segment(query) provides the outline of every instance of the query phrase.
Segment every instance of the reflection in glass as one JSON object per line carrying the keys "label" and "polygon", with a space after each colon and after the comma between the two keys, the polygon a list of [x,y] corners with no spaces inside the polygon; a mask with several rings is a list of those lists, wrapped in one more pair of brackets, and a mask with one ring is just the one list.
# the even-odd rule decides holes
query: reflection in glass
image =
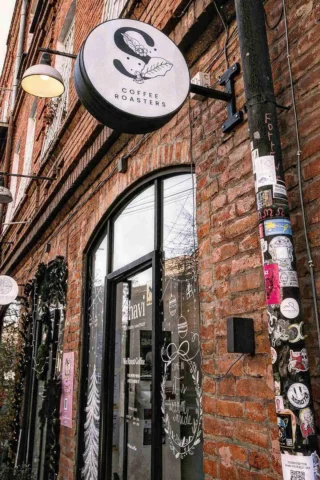
{"label": "reflection in glass", "polygon": [[151,401],[152,369],[152,271],[149,269],[117,285],[116,300],[115,366],[114,375],[113,430],[112,465],[112,479],[119,480],[151,480],[151,436],[152,432],[151,423],[152,408]]}
{"label": "reflection in glass", "polygon": [[163,306],[164,319],[163,324],[162,365],[163,373],[161,387],[162,406],[165,441],[163,445],[163,479],[178,480],[203,480],[202,461],[202,405],[200,339],[199,299],[197,294],[196,253],[197,244],[195,222],[194,182],[191,175],[183,175],[164,180],[164,214],[163,243],[164,247]]}
{"label": "reflection in glass", "polygon": [[132,201],[128,205],[114,222],[114,247],[113,270],[116,270],[126,265],[148,253],[154,250],[154,187],[152,186],[145,190]]}
{"label": "reflection in glass", "polygon": [[176,262],[186,256],[190,257],[195,252],[197,245],[195,207],[195,177],[189,174],[172,177],[164,181],[164,212],[163,235],[163,247],[166,259],[174,258]]}
{"label": "reflection in glass", "polygon": [[90,280],[91,284],[89,304],[89,359],[87,384],[86,419],[84,427],[85,450],[83,455],[84,465],[82,472],[82,478],[85,480],[98,480],[98,459],[99,437],[100,407],[101,385],[102,340],[103,330],[104,296],[107,256],[107,237],[105,236],[94,252],[90,273]]}

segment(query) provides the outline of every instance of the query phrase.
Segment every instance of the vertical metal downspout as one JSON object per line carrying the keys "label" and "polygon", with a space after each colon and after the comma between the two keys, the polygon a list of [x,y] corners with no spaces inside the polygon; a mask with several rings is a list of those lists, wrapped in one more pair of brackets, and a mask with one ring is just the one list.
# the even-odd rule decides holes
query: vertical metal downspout
{"label": "vertical metal downspout", "polygon": [[281,144],[276,111],[276,106],[262,0],[235,0],[249,128],[259,221],[259,230],[262,253],[265,284],[269,335],[273,368],[275,398],[283,472],[283,479],[300,478],[307,480],[320,479],[320,465],[307,353],[303,330],[304,326],[296,268],[296,264],[282,160]]}
{"label": "vertical metal downspout", "polygon": [[21,10],[20,15],[20,23],[18,39],[17,46],[17,51],[15,65],[13,83],[13,88],[11,100],[11,115],[14,109],[16,101],[17,92],[19,84],[18,74],[20,66],[22,54],[23,54],[23,48],[25,36],[25,32],[26,20],[28,0],[22,0]]}
{"label": "vertical metal downspout", "polygon": [[[20,22],[18,38],[16,59],[15,64],[12,91],[10,110],[10,114],[8,132],[5,155],[2,171],[7,172],[9,168],[12,148],[13,136],[14,125],[13,118],[14,109],[16,101],[17,93],[19,82],[18,74],[20,66],[23,50],[24,41],[25,37],[25,31],[27,10],[28,0],[22,0],[21,10],[20,15]],[[2,225],[3,221],[4,205],[0,203],[0,234],[2,234]],[[7,186],[8,184],[8,177],[4,176],[4,185]]]}

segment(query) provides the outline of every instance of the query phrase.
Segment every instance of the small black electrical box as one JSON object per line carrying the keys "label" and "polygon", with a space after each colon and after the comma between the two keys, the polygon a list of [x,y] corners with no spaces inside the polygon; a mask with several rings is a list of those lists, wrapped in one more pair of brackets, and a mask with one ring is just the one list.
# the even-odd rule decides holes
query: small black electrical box
{"label": "small black electrical box", "polygon": [[254,328],[253,319],[247,318],[227,317],[227,349],[228,353],[242,353],[253,354],[255,353],[254,334]]}
{"label": "small black electrical box", "polygon": [[118,160],[118,166],[117,164],[118,172],[121,173],[126,173],[128,169],[128,159],[127,157],[123,157]]}

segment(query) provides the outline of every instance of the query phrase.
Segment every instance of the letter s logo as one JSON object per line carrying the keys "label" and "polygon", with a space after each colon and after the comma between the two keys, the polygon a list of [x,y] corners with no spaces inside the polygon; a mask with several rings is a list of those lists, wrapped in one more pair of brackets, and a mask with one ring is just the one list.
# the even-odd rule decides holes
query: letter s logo
{"label": "letter s logo", "polygon": [[[153,57],[149,55],[151,47],[156,52],[155,43],[151,36],[139,29],[128,27],[122,27],[117,30],[114,35],[114,40],[117,47],[124,53],[139,60],[134,66],[132,61],[131,66],[135,68],[130,68],[130,73],[128,70],[119,59],[115,59],[113,63],[116,69],[122,74],[132,79],[137,83],[141,84],[146,80],[152,79],[159,76],[165,76],[167,72],[171,70],[174,65],[161,57]],[[143,37],[139,40],[139,36]],[[140,42],[146,42],[144,44]]]}
{"label": "letter s logo", "polygon": [[[121,51],[134,57],[144,62],[143,68],[140,70],[143,70],[144,66],[149,62],[151,57],[148,55],[148,51],[138,40],[127,33],[128,32],[135,32],[141,35],[149,47],[154,47],[155,44],[152,38],[142,30],[130,27],[122,27],[115,32],[114,36],[114,40],[116,45]],[[128,71],[120,60],[115,59],[113,63],[119,72],[128,77],[135,79],[139,75],[139,71],[133,74]]]}

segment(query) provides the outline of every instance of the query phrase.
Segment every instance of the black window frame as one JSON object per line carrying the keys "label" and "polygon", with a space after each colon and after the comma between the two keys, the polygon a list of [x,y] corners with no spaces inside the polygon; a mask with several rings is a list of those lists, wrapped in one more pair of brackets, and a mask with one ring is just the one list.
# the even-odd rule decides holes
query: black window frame
{"label": "black window frame", "polygon": [[[80,360],[80,379],[79,386],[80,392],[78,405],[77,426],[78,437],[76,459],[76,480],[82,480],[81,472],[83,467],[85,406],[86,408],[90,334],[89,317],[89,310],[91,291],[90,272],[92,268],[95,249],[107,234],[107,273],[105,281],[103,332],[102,372],[98,474],[98,480],[111,480],[112,430],[107,426],[112,424],[112,410],[113,393],[114,339],[114,327],[115,317],[114,312],[115,304],[110,300],[114,294],[114,289],[119,281],[152,266],[153,296],[152,307],[153,311],[152,322],[154,333],[152,337],[152,347],[154,354],[154,358],[161,358],[160,352],[161,348],[160,342],[162,331],[161,320],[161,298],[162,282],[161,278],[163,222],[163,181],[168,178],[187,174],[194,175],[194,167],[189,164],[162,169],[139,180],[129,187],[113,205],[108,209],[91,239],[84,254],[84,276],[82,306],[82,328]],[[112,271],[113,249],[113,226],[115,221],[130,202],[135,197],[154,184],[155,189],[154,196],[155,201],[154,210],[154,250],[116,271]],[[162,374],[160,361],[154,361],[152,368],[152,437],[151,460],[151,480],[162,480],[162,424],[159,420],[161,416],[161,400],[159,394]],[[112,320],[106,323],[107,318]]]}

